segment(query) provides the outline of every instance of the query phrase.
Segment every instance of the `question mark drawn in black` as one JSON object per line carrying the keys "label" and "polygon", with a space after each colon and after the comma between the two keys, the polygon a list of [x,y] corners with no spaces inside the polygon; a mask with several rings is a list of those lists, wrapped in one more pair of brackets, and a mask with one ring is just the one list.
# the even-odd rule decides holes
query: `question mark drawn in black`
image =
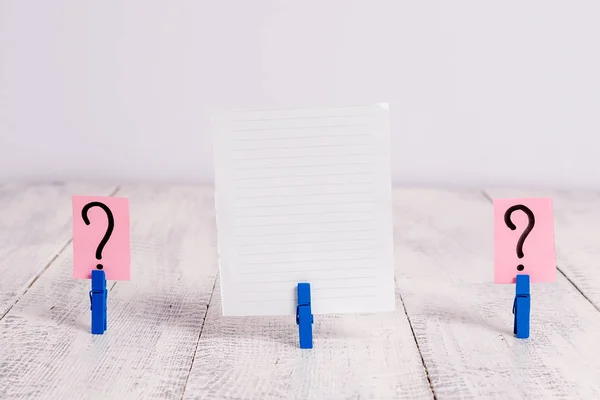
{"label": "question mark drawn in black", "polygon": [[[514,205],[506,210],[504,217],[504,221],[507,226],[512,230],[516,230],[516,225],[512,222],[511,217],[512,213],[516,211],[522,211],[527,215],[528,219],[528,223],[527,227],[523,232],[520,237],[516,249],[518,258],[521,259],[524,257],[523,248],[524,243],[526,239],[532,230],[535,224],[535,217],[532,211],[527,207],[521,204],[517,204],[519,205]],[[524,267],[521,263],[517,267],[517,271],[523,271]]]}
{"label": "question mark drawn in black", "polygon": [[[94,207],[100,207],[106,213],[108,220],[108,225],[107,229],[103,238],[99,244],[96,250],[96,259],[101,261],[102,257],[102,252],[109,239],[112,234],[114,227],[114,218],[112,213],[110,209],[104,204],[100,202],[90,202],[83,207],[82,212],[82,218],[86,225],[90,226],[90,221],[87,214],[90,209]],[[100,270],[104,268],[102,264],[99,264],[95,267]]]}

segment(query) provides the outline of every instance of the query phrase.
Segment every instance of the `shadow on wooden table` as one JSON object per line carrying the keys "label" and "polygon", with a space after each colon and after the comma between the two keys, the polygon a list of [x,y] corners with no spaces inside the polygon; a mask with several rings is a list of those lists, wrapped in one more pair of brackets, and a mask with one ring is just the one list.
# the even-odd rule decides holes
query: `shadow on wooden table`
{"label": "shadow on wooden table", "polygon": [[[477,308],[468,308],[459,306],[455,303],[451,303],[441,304],[437,302],[434,304],[425,304],[421,307],[428,310],[425,312],[420,312],[413,308],[411,314],[411,319],[415,324],[424,323],[438,325],[450,325],[463,326],[467,329],[476,329],[480,331],[486,331],[506,335],[513,335],[513,327],[512,304],[507,301],[506,310],[506,317],[498,318],[497,314],[492,312],[493,315],[483,315],[479,314]],[[421,316],[426,316],[427,320],[421,320]]]}

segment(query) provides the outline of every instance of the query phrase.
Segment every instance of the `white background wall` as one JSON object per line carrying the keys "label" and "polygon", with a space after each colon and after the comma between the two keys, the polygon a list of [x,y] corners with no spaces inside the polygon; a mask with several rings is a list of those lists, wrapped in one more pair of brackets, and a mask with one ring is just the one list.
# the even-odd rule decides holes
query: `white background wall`
{"label": "white background wall", "polygon": [[211,181],[212,161],[208,120],[211,109],[378,102],[390,102],[393,134],[393,170],[395,181],[427,184],[600,185],[600,3],[596,0],[453,0],[336,0],[291,1],[241,0],[235,1],[165,0],[0,0],[0,179],[116,179],[122,181]]}

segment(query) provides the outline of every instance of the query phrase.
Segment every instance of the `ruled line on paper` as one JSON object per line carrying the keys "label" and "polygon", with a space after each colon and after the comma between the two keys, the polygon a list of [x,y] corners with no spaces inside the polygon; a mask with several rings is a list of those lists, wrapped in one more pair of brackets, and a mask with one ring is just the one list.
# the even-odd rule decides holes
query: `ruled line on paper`
{"label": "ruled line on paper", "polygon": [[[377,297],[375,295],[351,295],[347,296],[312,296],[311,302],[315,302],[317,300],[323,300],[346,299],[369,298]],[[250,303],[260,303],[283,302],[296,303],[296,301],[282,298],[282,299],[257,300],[253,300],[247,299],[243,301]],[[347,289],[352,289],[351,287]]]}
{"label": "ruled line on paper", "polygon": [[317,234],[312,234],[309,232],[295,231],[279,233],[282,237],[278,238],[277,235],[272,235],[268,234],[262,235],[257,235],[256,237],[240,235],[236,235],[236,246],[241,248],[247,246],[253,246],[261,244],[280,245],[290,244],[315,243],[316,246],[321,246],[321,243],[327,243],[355,241],[355,240],[366,241],[372,240],[371,236],[375,233],[377,233],[377,229],[365,229],[371,226],[356,226],[361,229],[350,229],[347,233],[343,231],[343,235],[339,238],[339,231],[320,232]]}
{"label": "ruled line on paper", "polygon": [[[241,203],[243,204],[234,203],[233,208],[235,210],[241,211],[248,210],[258,210],[263,209],[267,210],[275,208],[276,209],[288,209],[318,206],[341,206],[361,204],[370,205],[374,205],[378,204],[374,200],[356,201],[335,201],[337,198],[325,198],[323,202],[320,204],[316,202],[308,202],[304,203],[292,202],[286,203],[278,202],[272,205],[266,204],[261,204],[259,200],[251,201],[247,200]],[[238,212],[236,215],[240,215]]]}
{"label": "ruled line on paper", "polygon": [[273,131],[296,130],[303,130],[318,129],[341,128],[363,127],[367,127],[371,125],[365,124],[352,124],[348,125],[329,125],[311,126],[289,127],[262,128],[236,129],[232,129],[232,131],[237,132],[245,132],[266,131]]}
{"label": "ruled line on paper", "polygon": [[303,148],[327,147],[353,145],[367,145],[372,144],[374,138],[372,134],[363,132],[353,132],[345,131],[338,134],[334,134],[313,136],[309,137],[305,136],[292,136],[288,135],[277,137],[271,137],[267,146],[264,137],[255,135],[243,140],[239,139],[231,142],[231,147],[233,151],[251,150],[268,150],[291,149],[297,150]]}
{"label": "ruled line on paper", "polygon": [[303,159],[323,157],[337,157],[360,156],[367,156],[370,154],[366,153],[358,152],[360,153],[350,153],[332,154],[334,155],[329,154],[325,154],[311,155],[291,157],[287,156],[282,156],[260,157],[233,157],[232,159],[233,161],[244,160],[272,160],[284,158],[285,159]]}
{"label": "ruled line on paper", "polygon": [[[377,278],[371,274],[369,275],[360,274],[347,277],[337,273],[337,274],[320,278],[318,283],[314,285],[315,288],[332,287],[343,287],[346,285],[339,285],[343,282],[350,282],[354,285],[359,283],[371,285],[375,282],[377,282]],[[252,281],[251,285],[246,281],[240,286],[240,290],[249,286],[253,289],[261,290],[265,289],[274,290],[288,290],[286,285],[286,289],[281,289],[283,288],[277,284],[280,283],[289,282],[298,284],[298,279],[290,280],[278,280],[265,281]],[[361,280],[361,282],[352,282],[357,280]],[[339,286],[331,286],[333,285],[337,285]]]}
{"label": "ruled line on paper", "polygon": [[[301,270],[289,270],[281,271],[277,270],[273,271],[262,271],[244,272],[240,272],[240,275],[253,275],[276,274],[303,273],[320,272],[323,270],[321,269],[303,269]],[[371,269],[372,267],[347,268],[342,268],[330,269],[332,268],[327,269],[328,272],[335,271],[345,271],[360,270]]]}
{"label": "ruled line on paper", "polygon": [[[320,268],[324,271],[329,271],[335,268],[342,268],[346,270],[351,270],[355,268],[364,268],[366,264],[372,266],[377,264],[377,256],[369,249],[362,249],[355,252],[354,257],[343,258],[339,258],[351,252],[340,250],[327,252],[323,251],[318,258],[312,258],[306,257],[307,253],[291,254],[278,254],[272,255],[275,260],[269,260],[261,255],[238,255],[239,265],[239,272],[246,272],[259,271],[262,273],[279,273],[279,271],[289,272],[295,267],[297,270],[306,271]],[[351,264],[349,262],[359,260],[363,262]]]}
{"label": "ruled line on paper", "polygon": [[[345,192],[340,192],[318,193],[306,193],[302,195],[311,197],[315,196],[338,195],[348,195],[363,194],[370,193],[370,191],[363,191]],[[237,199],[249,199],[264,198],[264,195],[258,195],[254,196],[238,196]],[[272,197],[298,197],[298,193],[291,193],[291,194],[271,196]]]}
{"label": "ruled line on paper", "polygon": [[335,166],[326,166],[318,168],[314,167],[298,169],[293,167],[283,170],[276,168],[262,168],[253,170],[235,171],[232,173],[231,178],[235,180],[244,179],[288,178],[290,177],[294,178],[303,177],[307,178],[329,176],[344,176],[350,174],[364,174],[366,175],[375,173],[374,165],[367,166],[362,165],[360,166],[347,166],[343,167]]}
{"label": "ruled line on paper", "polygon": [[[287,265],[294,262],[308,262],[333,261],[340,262],[362,257],[367,257],[371,260],[376,260],[377,256],[372,249],[360,249],[356,250],[337,250],[328,252],[324,251],[313,252],[313,256],[309,257],[309,253],[285,254],[267,254],[269,255],[258,254],[244,255],[237,253],[237,258],[239,261],[240,269],[247,268],[256,268],[257,266],[274,265]],[[342,258],[340,256],[350,254],[355,254],[355,256],[350,258]],[[318,256],[314,253],[319,253]]]}
{"label": "ruled line on paper", "polygon": [[[369,190],[370,193],[373,193],[371,189],[366,187],[362,185],[364,182],[351,181],[349,182],[341,180],[334,178],[334,180],[328,180],[329,187],[325,189],[329,192],[325,192],[319,188],[319,193],[334,193],[340,191],[359,191],[363,192]],[[272,194],[269,192],[258,192],[259,194],[262,193],[262,197],[270,197]],[[233,190],[239,191],[240,190],[246,190],[249,188],[243,187],[237,187],[237,184]],[[281,185],[278,189],[290,189],[285,185]],[[376,173],[375,171],[369,171],[372,179]],[[312,181],[309,179],[305,179],[305,182],[311,183]],[[298,193],[299,196],[301,196],[305,193]],[[235,179],[232,175],[231,180]],[[275,165],[273,168],[277,168]],[[321,183],[320,181],[315,183]],[[317,178],[311,178],[314,179],[319,179]]]}
{"label": "ruled line on paper", "polygon": [[[253,235],[247,234],[249,235],[242,235],[238,234],[236,238],[249,237],[265,237],[285,235],[313,234],[316,235],[320,234],[337,232],[340,230],[332,230],[328,231],[308,232],[293,231],[295,232],[280,232],[266,233]],[[344,232],[374,232],[374,230],[364,229],[345,229]]]}
{"label": "ruled line on paper", "polygon": [[[316,168],[335,167],[339,168],[350,167],[356,167],[373,166],[373,161],[367,162],[356,162],[347,164],[337,163],[315,164],[298,164],[286,165],[285,168],[293,169],[298,168]],[[266,166],[261,166],[257,167],[249,167],[242,169],[232,169],[232,172],[244,172],[250,170],[268,170],[272,169],[272,166],[264,167]]]}
{"label": "ruled line on paper", "polygon": [[[368,163],[356,164],[344,164],[338,165],[334,164],[314,165],[297,165],[287,166],[285,167],[291,169],[298,168],[317,168],[332,167],[334,166],[340,168],[348,167],[346,168],[358,167],[371,166],[374,164],[369,162]],[[233,170],[233,172],[241,172],[261,170],[272,170],[272,167],[255,167],[253,168],[247,168],[243,170]]]}
{"label": "ruled line on paper", "polygon": [[332,138],[353,136],[352,137],[359,136],[357,137],[368,136],[372,136],[372,134],[363,132],[355,133],[341,132],[343,133],[336,134],[330,133],[326,135],[292,136],[288,135],[284,136],[270,137],[261,137],[239,138],[232,141],[233,143],[242,142],[249,142],[269,140],[286,140],[309,139]]}
{"label": "ruled line on paper", "polygon": [[362,208],[356,207],[355,210],[336,211],[320,212],[322,211],[308,212],[301,210],[297,212],[262,214],[237,213],[230,215],[244,225],[240,224],[234,225],[243,228],[249,225],[278,225],[282,224],[299,225],[311,224],[318,225],[332,223],[347,222],[352,220],[361,221],[368,221],[369,215],[375,213],[376,207]]}
{"label": "ruled line on paper", "polygon": [[[339,214],[309,215],[310,219],[299,216],[295,216],[289,217],[285,215],[269,216],[246,218],[245,224],[235,223],[236,233],[247,234],[250,227],[260,227],[258,233],[264,232],[266,233],[278,231],[282,234],[287,235],[288,230],[279,230],[281,226],[290,225],[289,234],[297,234],[302,233],[306,230],[312,230],[325,227],[330,227],[329,235],[339,226],[342,230],[345,226],[349,229],[360,229],[373,228],[367,216],[362,213],[356,213],[347,215]],[[376,226],[374,231],[377,233]]]}
{"label": "ruled line on paper", "polygon": [[[304,184],[288,185],[288,187],[309,187],[328,186],[332,186],[332,184],[330,183],[307,183],[309,184]],[[261,186],[252,186],[241,188],[244,189],[252,189],[271,188],[275,188],[280,187],[282,186],[272,185],[265,185]],[[361,181],[357,181],[353,182],[353,184],[357,184],[368,183],[371,181],[365,180],[367,181],[363,180]]]}
{"label": "ruled line on paper", "polygon": [[[343,230],[344,232],[353,230],[372,229],[376,225],[364,217],[361,219],[349,219],[322,221],[321,222],[318,227],[313,226],[314,224],[311,220],[306,223],[291,223],[289,230],[281,230],[281,223],[263,224],[257,231],[257,235],[276,233],[284,235],[317,232],[325,232],[329,233],[336,232]],[[251,226],[235,224],[234,227],[239,228],[236,232],[240,238],[247,234],[242,234],[242,232],[247,232],[247,230]]]}
{"label": "ruled line on paper", "polygon": [[365,104],[343,105],[331,105],[326,108],[319,106],[307,106],[300,108],[276,108],[254,109],[234,109],[228,111],[232,114],[249,113],[268,113],[285,111],[289,112],[300,111],[322,111],[323,109],[332,110],[354,108],[359,108],[372,107],[374,104]]}
{"label": "ruled line on paper", "polygon": [[[317,211],[312,212],[310,207],[316,207],[310,205],[305,207],[296,205],[293,207],[294,212],[289,211],[285,212],[280,209],[286,207],[276,207],[280,210],[273,208],[258,208],[258,211],[262,210],[271,212],[257,213],[252,208],[244,209],[240,209],[234,213],[234,218],[246,221],[251,218],[254,221],[262,221],[266,219],[271,218],[280,220],[284,219],[289,221],[293,221],[295,217],[304,217],[317,218],[324,216],[328,219],[332,216],[337,217],[347,215],[355,215],[374,212],[376,203],[370,203],[363,205],[353,203],[343,204],[346,206],[353,206],[353,208],[340,211],[336,211],[336,207],[342,206],[331,203],[331,210]],[[313,224],[319,221],[313,220]]]}
{"label": "ruled line on paper", "polygon": [[[309,229],[304,230],[301,228],[310,228],[310,226],[303,225],[293,226],[294,230],[283,230],[278,227],[274,229],[270,227],[261,227],[260,232],[254,236],[249,234],[246,228],[236,229],[236,239],[256,238],[258,239],[266,237],[273,237],[279,235],[300,235],[311,234],[311,232],[316,232]],[[352,233],[359,232],[368,232],[374,235],[377,233],[376,229],[366,229],[372,227],[367,224],[361,224],[353,223],[345,225],[349,227],[343,231]],[[326,230],[322,231],[319,231],[315,234],[331,234],[340,231],[338,230]]]}
{"label": "ruled line on paper", "polygon": [[[312,250],[304,250],[300,251],[296,250],[295,251],[283,252],[285,251],[268,252],[250,253],[238,252],[238,255],[242,256],[257,255],[292,255],[309,254],[315,252]],[[326,253],[329,252],[342,252],[347,250],[356,251],[364,251],[377,250],[373,247],[355,247],[351,249],[320,249],[317,251]],[[358,242],[363,242],[362,240]]]}
{"label": "ruled line on paper", "polygon": [[342,214],[340,215],[349,214],[353,214],[352,212],[344,211],[333,211],[329,212],[311,212],[295,213],[273,214],[263,214],[244,216],[237,216],[238,219],[256,218],[263,217],[288,216],[303,216],[312,215],[310,216],[319,215],[335,215]]}
{"label": "ruled line on paper", "polygon": [[[292,222],[294,223],[289,222],[274,224],[264,224],[242,225],[236,225],[236,227],[241,228],[250,227],[254,226],[267,227],[295,225],[308,225],[306,224],[314,225],[314,222],[310,221],[306,221],[308,222]],[[323,221],[319,223],[321,225],[326,224],[330,224],[344,222],[368,222],[368,219],[363,219],[361,220],[357,220],[335,221]]]}
{"label": "ruled line on paper", "polygon": [[258,262],[248,262],[248,261],[240,263],[240,269],[244,266],[261,265],[261,266],[268,265],[285,264],[296,263],[310,263],[328,261],[333,261],[337,262],[344,261],[363,260],[368,261],[372,261],[377,257],[369,257],[363,258],[359,257],[341,258],[330,258],[321,257],[317,258],[304,260],[298,260],[292,261],[288,260],[280,261]]}
{"label": "ruled line on paper", "polygon": [[[254,247],[264,245],[269,245],[276,244],[280,245],[289,244],[312,244],[316,242],[312,241],[292,241],[290,242],[278,242],[262,243],[242,244],[238,244],[238,247]],[[345,243],[364,242],[364,239],[357,239],[353,240],[319,240],[318,243]]]}
{"label": "ruled line on paper", "polygon": [[238,205],[234,205],[234,208],[239,209],[252,208],[250,209],[257,208],[261,208],[284,207],[290,207],[307,206],[327,204],[337,204],[335,205],[344,204],[358,204],[362,203],[367,204],[377,204],[372,199],[367,201],[335,201],[316,203],[318,202],[306,203],[297,203],[283,204],[279,203],[271,205],[265,204],[267,205],[255,205],[257,204],[249,205],[244,205],[242,206]]}
{"label": "ruled line on paper", "polygon": [[[245,181],[240,182],[237,184],[240,189],[255,188],[266,188],[306,186],[322,186],[324,185],[332,187],[340,185],[362,184],[371,182],[371,180],[365,178],[372,178],[375,173],[369,172],[367,173],[355,173],[339,176],[325,178],[320,176],[302,177],[295,178],[290,176],[286,177],[276,177],[265,179],[270,184],[258,186],[256,185],[251,185],[251,182]],[[353,179],[360,177],[363,179]],[[297,183],[292,185],[291,182]]]}
{"label": "ruled line on paper", "polygon": [[[334,286],[334,282],[330,281],[326,284],[311,284],[311,297],[315,298],[333,298],[350,296],[355,293],[365,296],[376,296],[378,291],[383,286],[373,283],[378,280],[375,276],[368,284],[357,280],[344,283],[340,280],[340,286]],[[247,285],[239,286],[239,295],[247,300],[265,300],[278,299],[291,293],[295,292],[295,288],[280,288],[276,290],[265,290],[274,288],[254,289],[254,286]],[[328,288],[325,291],[320,289],[324,287]]]}
{"label": "ruled line on paper", "polygon": [[[311,292],[325,291],[330,290],[341,290],[364,289],[369,289],[378,288],[380,285],[354,285],[351,287],[344,286],[332,287],[326,287],[320,288],[312,287]],[[279,289],[275,289],[273,290],[263,290],[245,291],[241,291],[240,294],[246,295],[251,294],[274,293],[285,293],[290,290],[284,289],[285,290]]]}
{"label": "ruled line on paper", "polygon": [[[233,160],[244,160],[249,161],[258,159],[265,160],[281,159],[282,157],[296,159],[318,157],[337,157],[360,156],[364,156],[369,154],[364,152],[365,148],[371,146],[371,144],[364,145],[354,144],[347,144],[349,145],[331,146],[299,147],[300,148],[277,149],[273,148],[265,149],[254,149],[232,150]],[[359,148],[361,152],[356,152]],[[238,156],[238,154],[243,156]]]}
{"label": "ruled line on paper", "polygon": [[[349,246],[353,243],[364,243],[364,240],[350,240],[346,241],[321,241],[316,244],[325,244],[325,246],[315,246],[315,249],[310,247],[315,245],[315,242],[278,243],[258,243],[250,245],[240,246],[254,250],[254,252],[241,251],[237,254],[241,256],[250,255],[299,255],[309,253],[316,251],[323,252],[332,252],[348,250],[357,251],[362,251],[375,250],[374,246],[345,248],[345,246]],[[279,250],[277,251],[257,251],[260,249],[268,247],[272,247],[276,244],[278,248],[293,247],[302,247],[304,248],[288,251]],[[328,247],[338,243],[341,243],[339,248]]]}
{"label": "ruled line on paper", "polygon": [[[345,163],[352,162],[358,164],[374,164],[373,156],[365,154],[366,155],[355,155],[351,157],[336,157],[338,156],[328,157],[323,155],[308,157],[304,157],[299,159],[290,157],[288,158],[279,158],[264,160],[259,159],[249,160],[237,160],[237,163],[243,162],[246,170],[252,169],[269,168],[278,168],[299,167],[323,164],[325,166],[336,166]],[[235,164],[231,166],[232,171],[240,171]]]}
{"label": "ruled line on paper", "polygon": [[324,131],[312,131],[308,132],[301,130],[283,130],[279,129],[275,130],[255,131],[251,131],[241,134],[229,143],[233,146],[239,144],[246,144],[254,142],[259,145],[269,140],[281,141],[290,139],[299,140],[319,140],[336,139],[348,137],[357,138],[362,138],[375,135],[372,127],[352,127],[354,128],[332,129],[328,129]]}
{"label": "ruled line on paper", "polygon": [[[331,203],[340,204],[345,204],[366,202],[370,203],[377,202],[372,198],[372,194],[366,192],[356,193],[341,192],[311,193],[297,193],[296,191],[295,196],[291,195],[288,196],[279,194],[274,194],[270,196],[251,196],[240,198],[239,196],[236,201],[232,202],[233,208],[241,208],[267,206],[276,207],[290,205],[327,205]],[[275,189],[281,186],[274,186]],[[276,177],[279,179],[282,177]]]}
{"label": "ruled line on paper", "polygon": [[[360,196],[368,194],[372,196],[372,191],[362,191],[346,192],[342,190],[336,191],[330,191],[331,187],[317,187],[313,188],[309,186],[298,186],[291,188],[281,187],[268,188],[262,191],[267,193],[261,195],[250,195],[258,191],[249,188],[245,188],[235,191],[236,197],[231,204],[238,204],[267,202],[271,199],[284,202],[303,197],[310,197],[311,199],[326,198],[333,196]],[[345,184],[343,190],[356,185]],[[312,192],[319,189],[321,193]],[[300,199],[296,201],[302,201]]]}
{"label": "ruled line on paper", "polygon": [[308,177],[316,177],[339,176],[358,176],[356,175],[362,176],[371,175],[371,172],[364,173],[329,173],[313,174],[291,175],[269,176],[248,177],[244,177],[234,178],[234,179],[239,181],[248,180],[267,179],[280,178],[285,178]]}
{"label": "ruled line on paper", "polygon": [[363,115],[347,115],[325,116],[314,116],[292,117],[266,118],[259,119],[231,120],[231,122],[246,122],[265,121],[288,120],[302,120],[313,119],[336,118],[358,118],[369,117],[372,115],[367,114]]}
{"label": "ruled line on paper", "polygon": [[[284,247],[294,245],[313,245],[316,241],[288,241],[278,240],[276,241],[252,241],[248,243],[239,243],[236,245],[240,248],[259,248],[276,245]],[[350,243],[363,242],[366,240],[363,236],[359,238],[344,240],[325,240],[321,239],[317,242],[319,245],[324,244],[333,244],[337,243],[344,244]],[[264,237],[261,238],[264,240]]]}
{"label": "ruled line on paper", "polygon": [[[269,284],[288,283],[292,283],[297,284],[299,279],[276,280],[271,279],[266,281],[248,281],[245,283],[252,284]],[[361,279],[373,279],[373,275],[361,275],[363,276],[346,277],[342,277],[343,280]],[[323,277],[318,280],[325,281],[332,280],[339,281],[341,277],[337,276],[332,277]]]}
{"label": "ruled line on paper", "polygon": [[368,144],[361,145],[354,143],[349,143],[347,144],[325,144],[302,146],[279,146],[270,148],[266,148],[260,147],[254,148],[234,149],[231,151],[235,153],[240,152],[265,151],[288,150],[295,150],[295,151],[303,149],[327,148],[331,147],[333,148],[348,147],[367,146]]}

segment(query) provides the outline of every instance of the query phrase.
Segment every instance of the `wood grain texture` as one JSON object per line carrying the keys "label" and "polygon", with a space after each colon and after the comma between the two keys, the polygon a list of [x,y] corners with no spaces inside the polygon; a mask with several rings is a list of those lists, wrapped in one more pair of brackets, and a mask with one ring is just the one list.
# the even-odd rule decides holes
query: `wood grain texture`
{"label": "wood grain texture", "polygon": [[298,328],[293,317],[223,317],[221,313],[221,296],[218,288],[213,296],[185,394],[185,399],[373,399],[433,399],[425,372],[401,303],[397,297],[397,312],[366,315],[317,315],[313,326],[314,346],[313,350],[300,350],[298,343]]}
{"label": "wood grain texture", "polygon": [[72,195],[108,195],[115,190],[117,186],[68,183],[30,185],[20,184],[0,184],[0,318],[4,315],[57,255],[64,249],[71,239],[71,199]]}
{"label": "wood grain texture", "polygon": [[493,229],[492,206],[480,191],[458,192],[404,189],[395,192],[394,218],[397,268],[396,277],[421,351],[431,378],[434,392],[438,399],[566,399],[600,399],[600,313],[560,274],[556,283],[532,285],[531,338],[524,340],[514,338],[512,309],[515,285],[493,285]]}
{"label": "wood grain texture", "polygon": [[[592,303],[597,301],[600,255],[593,245],[600,214],[594,207],[599,197],[592,193],[554,192],[559,265],[589,300],[561,274],[555,284],[533,284],[531,339],[521,340],[512,335],[514,285],[493,285],[492,205],[480,191],[443,191],[419,189],[398,189],[393,192],[397,297],[397,312],[369,315],[317,315],[314,327],[314,350],[298,349],[298,329],[293,317],[222,318],[219,286],[214,287],[217,274],[216,234],[212,187],[131,185],[123,187],[116,195],[130,198],[132,229],[132,281],[109,283],[108,330],[103,336],[90,335],[89,280],[72,280],[72,252],[69,243],[71,232],[71,194],[109,194],[111,187],[67,184],[63,187],[50,185],[0,187],[0,293],[15,293],[6,297],[11,308],[0,322],[0,399],[10,399],[242,399],[433,399],[420,354],[424,359],[436,399],[600,399],[600,313]],[[522,195],[514,192],[490,192],[508,198]],[[44,198],[49,208],[40,208]]]}
{"label": "wood grain texture", "polygon": [[130,198],[132,253],[132,280],[128,282],[109,282],[108,311],[108,331],[102,336],[90,335],[89,280],[72,280],[72,251],[70,247],[53,263],[18,302],[0,323],[0,398],[71,399],[179,399],[182,395],[217,272],[214,250],[214,216],[211,190],[196,187],[126,186],[117,195]]}
{"label": "wood grain texture", "polygon": [[593,304],[600,311],[600,193],[585,191],[541,190],[490,189],[485,191],[490,198],[552,197],[555,220],[555,232],[557,263],[559,269]]}

